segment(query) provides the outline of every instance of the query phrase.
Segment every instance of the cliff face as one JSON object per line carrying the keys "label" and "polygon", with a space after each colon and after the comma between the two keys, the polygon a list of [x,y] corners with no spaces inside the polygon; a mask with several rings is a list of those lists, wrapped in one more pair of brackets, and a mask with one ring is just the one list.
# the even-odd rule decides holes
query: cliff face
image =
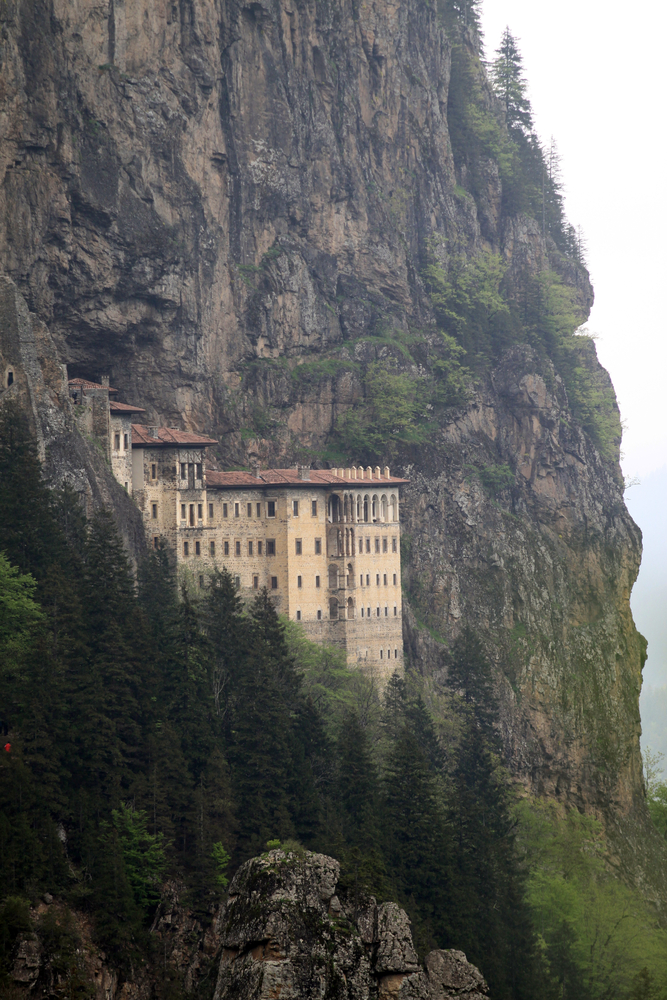
{"label": "cliff face", "polygon": [[[37,323],[45,323],[71,376],[109,376],[127,400],[148,406],[147,420],[178,421],[221,437],[220,462],[280,461],[321,453],[337,419],[364,394],[359,369],[377,358],[422,374],[440,337],[419,274],[430,237],[468,254],[489,249],[504,256],[508,284],[518,295],[533,276],[549,267],[572,289],[582,316],[593,298],[585,270],[561,257],[533,219],[505,213],[498,163],[478,154],[475,198],[466,190],[468,167],[454,164],[448,122],[452,43],[433,6],[419,2],[298,0],[108,0],[7,0],[0,13],[0,269],[15,281]],[[476,391],[420,448],[400,459],[412,482],[405,504],[408,645],[415,667],[439,678],[443,645],[466,621],[479,628],[497,668],[508,756],[517,775],[534,791],[603,815],[617,839],[620,860],[639,878],[645,863],[629,847],[643,826],[638,700],[643,645],[630,616],[629,594],[639,566],[641,539],[624,506],[618,467],[603,458],[573,419],[565,389],[548,362],[527,348],[513,347]],[[385,331],[419,332],[425,344],[423,362],[386,343]],[[304,362],[327,362],[316,377],[295,377]],[[475,63],[475,38],[469,30],[461,42]],[[492,101],[480,69],[477,78],[482,103]],[[599,381],[606,378],[591,357],[588,368]]]}

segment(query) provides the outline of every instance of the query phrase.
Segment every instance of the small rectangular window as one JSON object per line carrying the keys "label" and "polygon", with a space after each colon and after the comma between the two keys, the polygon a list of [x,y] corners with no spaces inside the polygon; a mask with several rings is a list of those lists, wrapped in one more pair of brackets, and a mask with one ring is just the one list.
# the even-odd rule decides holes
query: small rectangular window
{"label": "small rectangular window", "polygon": [[235,555],[240,558],[241,552],[241,542],[236,540],[235,545]]}
{"label": "small rectangular window", "polygon": [[315,538],[315,545],[314,550],[317,555],[321,554],[321,539],[317,538],[316,540]]}
{"label": "small rectangular window", "polygon": [[241,580],[240,576],[234,576],[234,581],[236,589],[240,589],[241,584]]}
{"label": "small rectangular window", "polygon": [[257,544],[257,551],[258,555],[262,555],[263,544],[262,541],[258,541]]}
{"label": "small rectangular window", "polygon": [[195,541],[195,554],[198,556],[202,555],[201,554],[201,546],[199,541]]}
{"label": "small rectangular window", "polygon": [[380,649],[380,659],[383,659],[383,651],[384,650]]}
{"label": "small rectangular window", "polygon": [[222,508],[222,514],[223,518],[228,518],[228,505],[227,503],[223,503]]}
{"label": "small rectangular window", "polygon": [[311,516],[317,516],[317,500],[312,500],[311,503]]}
{"label": "small rectangular window", "polygon": [[360,586],[364,587],[363,586],[363,574],[360,574]]}
{"label": "small rectangular window", "polygon": [[276,501],[267,501],[267,517],[271,518],[275,517],[276,509],[275,511],[276,505]]}
{"label": "small rectangular window", "polygon": [[128,492],[129,488],[129,483],[126,481],[124,484],[125,491]]}
{"label": "small rectangular window", "polygon": [[190,503],[189,508],[189,522],[190,526],[194,526],[195,522],[195,505]]}
{"label": "small rectangular window", "polygon": [[249,541],[248,544],[248,555],[251,556],[253,555],[253,541]]}
{"label": "small rectangular window", "polygon": [[301,555],[302,553],[302,540],[300,539],[296,539],[295,542],[295,554],[297,555]]}
{"label": "small rectangular window", "polygon": [[315,579],[315,584],[316,588],[320,588],[320,576],[316,576]]}
{"label": "small rectangular window", "polygon": [[380,552],[380,540],[377,536],[375,539],[375,552],[378,553]]}
{"label": "small rectangular window", "polygon": [[292,510],[293,516],[298,516],[299,514],[299,501],[297,500],[293,500],[292,503]]}
{"label": "small rectangular window", "polygon": [[366,586],[370,586],[370,574],[366,574]]}
{"label": "small rectangular window", "polygon": [[393,585],[396,586],[397,584],[397,575],[395,572],[393,575]]}
{"label": "small rectangular window", "polygon": [[266,556],[275,556],[275,540],[270,539],[266,541]]}
{"label": "small rectangular window", "polygon": [[224,555],[227,556],[229,555],[229,541],[225,541],[224,544]]}
{"label": "small rectangular window", "polygon": [[383,537],[382,542],[382,551],[383,553],[387,553],[388,549],[388,539],[385,537]]}
{"label": "small rectangular window", "polygon": [[362,554],[363,552],[363,540],[361,537],[359,540],[359,554]]}
{"label": "small rectangular window", "polygon": [[128,451],[129,445],[129,440],[128,435],[126,432],[123,437],[124,441],[124,450]]}
{"label": "small rectangular window", "polygon": [[366,552],[369,553],[370,553],[370,538],[366,538],[365,542],[366,548]]}
{"label": "small rectangular window", "polygon": [[386,586],[387,586],[388,582],[387,574],[383,574],[383,585]]}
{"label": "small rectangular window", "polygon": [[252,518],[252,503],[247,503],[247,516],[248,518]]}
{"label": "small rectangular window", "polygon": [[117,451],[121,450],[120,449],[120,433],[116,433],[114,436],[114,449]]}
{"label": "small rectangular window", "polygon": [[322,613],[321,609],[318,609],[317,614],[317,620],[320,621],[322,620]]}
{"label": "small rectangular window", "polygon": [[215,556],[215,541],[211,541],[210,544],[210,554],[211,556]]}
{"label": "small rectangular window", "polygon": [[253,575],[253,589],[257,590],[258,588],[259,590],[259,578],[256,574],[254,577]]}
{"label": "small rectangular window", "polygon": [[398,656],[398,651],[395,647],[394,652],[394,658],[396,659]]}
{"label": "small rectangular window", "polygon": [[396,537],[392,537],[392,552],[395,553],[397,552],[397,539]]}
{"label": "small rectangular window", "polygon": [[157,468],[156,464],[152,464],[151,467],[151,480],[156,480],[157,478]]}
{"label": "small rectangular window", "polygon": [[237,501],[234,505],[234,516],[235,518],[239,518],[240,514],[240,506],[238,502]]}
{"label": "small rectangular window", "polygon": [[180,466],[180,476],[181,480],[185,480],[187,478],[186,465],[185,463],[181,463]]}
{"label": "small rectangular window", "polygon": [[186,506],[185,504],[181,504],[181,520],[185,521],[186,519]]}
{"label": "small rectangular window", "polygon": [[186,540],[183,544],[183,554],[185,557],[189,556],[189,544]]}
{"label": "small rectangular window", "polygon": [[388,617],[388,608],[389,607],[385,606],[384,611],[384,616],[387,617]]}
{"label": "small rectangular window", "polygon": [[297,610],[296,615],[296,619],[297,621],[301,621],[301,610]]}
{"label": "small rectangular window", "polygon": [[213,520],[214,516],[214,507],[213,503],[209,503],[208,506],[208,514],[209,520]]}
{"label": "small rectangular window", "polygon": [[261,518],[261,503],[257,503],[256,506],[256,514],[257,518]]}
{"label": "small rectangular window", "polygon": [[153,546],[156,551],[159,547],[159,537],[157,536],[153,536]]}
{"label": "small rectangular window", "polygon": [[300,590],[302,587],[302,578],[299,574],[299,576],[297,576],[297,586]]}
{"label": "small rectangular window", "polygon": [[201,503],[197,505],[197,512],[198,520],[202,520],[203,518],[203,503],[202,505]]}
{"label": "small rectangular window", "polygon": [[151,507],[152,513],[152,519],[157,519],[158,515],[158,505],[154,502]]}
{"label": "small rectangular window", "polygon": [[278,579],[276,576],[272,576],[271,579],[271,589],[274,590],[278,588]]}
{"label": "small rectangular window", "polygon": [[380,575],[378,574],[376,574],[376,586],[379,586],[380,584]]}
{"label": "small rectangular window", "polygon": [[196,467],[196,479],[201,480],[202,478],[202,464],[197,462]]}
{"label": "small rectangular window", "polygon": [[364,607],[362,607],[361,610],[361,616],[363,619],[364,615]]}
{"label": "small rectangular window", "polygon": [[367,617],[370,618],[371,616],[371,609],[369,606],[367,609]]}
{"label": "small rectangular window", "polygon": [[380,617],[380,607],[377,607],[376,610],[376,617]]}
{"label": "small rectangular window", "polygon": [[397,607],[398,606],[394,605],[393,611],[395,618],[397,615]]}

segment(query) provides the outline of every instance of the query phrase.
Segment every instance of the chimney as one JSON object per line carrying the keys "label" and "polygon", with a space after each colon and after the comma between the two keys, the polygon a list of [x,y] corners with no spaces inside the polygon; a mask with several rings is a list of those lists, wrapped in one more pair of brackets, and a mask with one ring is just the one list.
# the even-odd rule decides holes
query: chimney
{"label": "chimney", "polygon": [[252,468],[252,475],[257,479],[261,478],[260,477],[260,465],[258,464],[253,464],[251,468]]}
{"label": "chimney", "polygon": [[346,468],[345,471],[345,478],[349,480],[351,479],[351,470],[350,468]]}
{"label": "chimney", "polygon": [[381,472],[380,467],[375,467],[375,478],[380,479],[381,477]]}
{"label": "chimney", "polygon": [[310,468],[306,466],[299,466],[298,469],[299,479],[305,481],[310,481]]}
{"label": "chimney", "polygon": [[369,465],[369,467],[366,467],[366,474],[365,478],[369,479],[370,481],[372,478],[372,469]]}
{"label": "chimney", "polygon": [[149,426],[148,431],[149,429],[149,435],[154,438],[158,440],[158,427],[156,426]]}
{"label": "chimney", "polygon": [[384,468],[384,476],[386,479],[390,479],[390,469],[387,465]]}
{"label": "chimney", "polygon": [[101,385],[107,387],[109,387],[110,383],[110,379],[109,376],[102,376],[101,379]]}

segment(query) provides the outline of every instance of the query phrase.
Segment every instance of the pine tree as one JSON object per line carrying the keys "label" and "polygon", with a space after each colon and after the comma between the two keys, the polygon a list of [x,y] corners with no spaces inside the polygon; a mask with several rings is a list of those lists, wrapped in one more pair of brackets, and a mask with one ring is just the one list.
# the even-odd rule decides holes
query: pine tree
{"label": "pine tree", "polygon": [[533,135],[532,111],[527,94],[527,89],[522,60],[515,38],[507,27],[504,32],[500,44],[490,68],[491,76],[495,91],[502,102],[508,129],[526,136]]}

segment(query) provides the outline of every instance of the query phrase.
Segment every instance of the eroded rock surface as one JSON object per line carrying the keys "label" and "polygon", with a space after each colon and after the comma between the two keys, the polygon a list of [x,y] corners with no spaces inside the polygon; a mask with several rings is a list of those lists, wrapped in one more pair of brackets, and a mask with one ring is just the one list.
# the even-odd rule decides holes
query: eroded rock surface
{"label": "eroded rock surface", "polygon": [[427,956],[425,969],[420,966],[414,949],[407,915],[394,903],[377,904],[372,897],[355,898],[353,894],[335,894],[341,868],[335,859],[307,852],[297,854],[274,850],[243,865],[230,886],[228,903],[222,911],[219,922],[223,950],[214,1000],[266,1000],[280,996],[284,1000],[314,1000],[335,995],[340,1000],[438,1000],[460,996],[481,1000],[488,990],[481,974],[459,951],[436,951]]}

